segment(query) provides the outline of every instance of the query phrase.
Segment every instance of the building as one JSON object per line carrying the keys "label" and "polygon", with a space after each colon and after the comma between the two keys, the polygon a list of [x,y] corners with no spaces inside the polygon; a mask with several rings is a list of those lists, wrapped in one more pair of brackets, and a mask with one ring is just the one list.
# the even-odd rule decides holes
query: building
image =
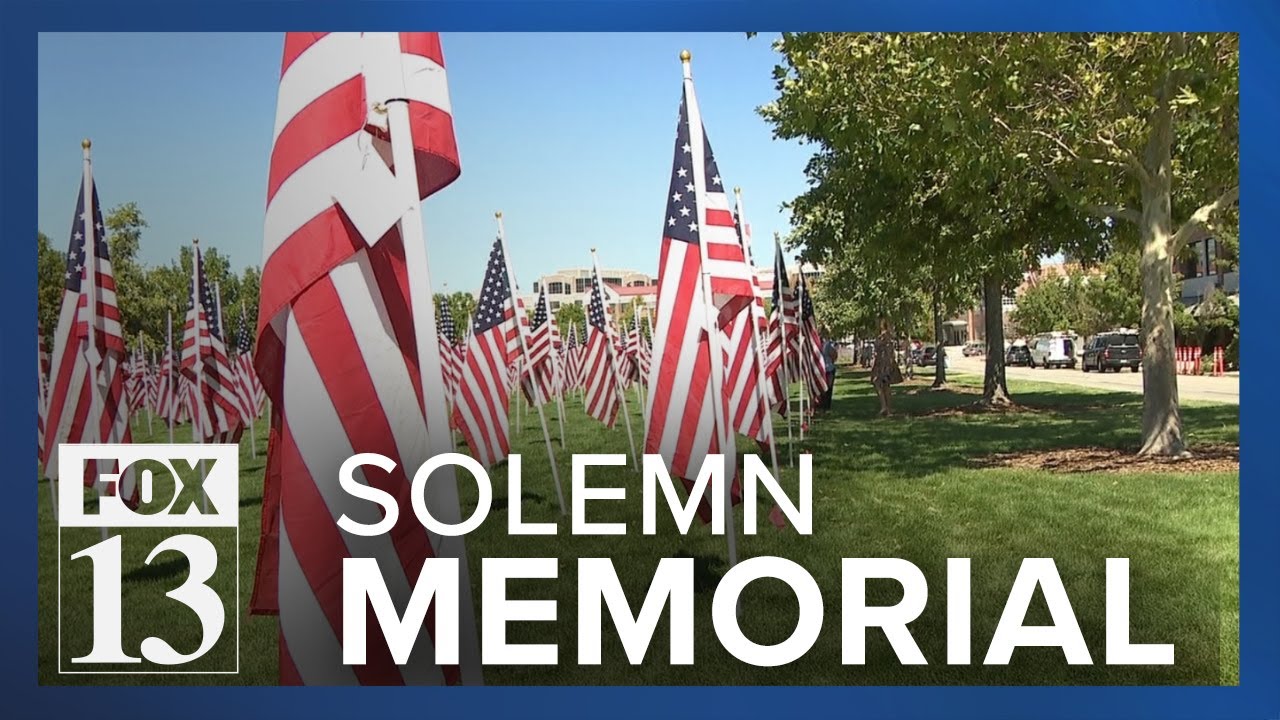
{"label": "building", "polygon": [[[592,269],[588,267],[563,269],[540,277],[532,284],[532,293],[524,295],[525,307],[533,308],[540,292],[545,287],[550,308],[553,313],[566,304],[585,305],[589,299]],[[639,271],[618,269],[601,269],[601,277],[604,282],[605,303],[616,312],[620,307],[637,304],[650,309],[656,308],[658,284],[657,278]],[[767,295],[773,291],[773,268],[757,269],[757,275],[763,292]],[[806,278],[820,278],[821,268],[805,265]],[[791,273],[793,287],[798,275]]]}
{"label": "building", "polygon": [[[545,287],[549,305],[552,312],[567,304],[585,305],[589,299],[590,286],[593,270],[588,267],[563,269],[541,276],[532,285],[532,294],[524,297],[526,305],[531,308],[536,302],[538,296]],[[604,293],[606,303],[612,306],[625,305],[638,299],[648,305],[656,304],[657,278],[638,271],[601,268],[601,277],[605,284]]]}
{"label": "building", "polygon": [[1181,299],[1184,305],[1194,309],[1217,290],[1221,290],[1239,304],[1239,270],[1230,266],[1221,255],[1221,250],[1216,239],[1210,238],[1189,245],[1187,252],[1188,257],[1175,265],[1175,271],[1180,277],[1182,282]]}

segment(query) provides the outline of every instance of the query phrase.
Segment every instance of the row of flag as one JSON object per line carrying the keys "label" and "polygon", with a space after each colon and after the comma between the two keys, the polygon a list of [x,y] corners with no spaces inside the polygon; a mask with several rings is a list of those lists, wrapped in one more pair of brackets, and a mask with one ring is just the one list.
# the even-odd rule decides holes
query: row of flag
{"label": "row of flag", "polygon": [[[49,478],[57,477],[50,455],[59,442],[130,442],[129,409],[146,407],[172,424],[185,407],[198,440],[235,442],[270,399],[270,433],[263,487],[262,527],[250,612],[278,615],[282,684],[474,684],[482,682],[464,538],[432,536],[417,522],[410,494],[411,473],[430,457],[464,445],[481,465],[492,468],[511,453],[511,404],[518,393],[537,411],[562,509],[557,463],[544,407],[555,406],[563,449],[564,400],[577,394],[588,415],[611,429],[623,417],[634,460],[637,454],[626,397],[632,389],[644,420],[640,450],[664,456],[671,474],[690,482],[708,454],[721,453],[736,466],[735,437],[746,436],[769,450],[777,472],[774,414],[792,421],[790,387],[797,381],[814,397],[826,389],[815,316],[803,273],[792,288],[776,237],[772,307],[768,315],[754,266],[740,193],[731,202],[703,127],[687,55],[660,249],[655,312],[635,311],[621,327],[610,310],[595,255],[584,324],[561,330],[544,292],[526,309],[508,251],[501,215],[472,317],[456,319],[447,303],[434,306],[421,204],[461,174],[441,41],[436,33],[286,33],[267,189],[261,292],[253,340],[242,308],[238,338],[228,343],[218,291],[208,283],[198,244],[179,354],[170,339],[160,360],[126,352],[88,156],[69,253],[63,307],[48,360],[41,344],[41,450]],[[460,664],[434,664],[430,626],[412,663],[397,666],[383,637],[368,636],[366,664],[351,667],[341,662],[341,566],[345,557],[375,558],[397,607],[405,606],[425,557],[457,557],[461,600]],[[356,453],[379,453],[396,463],[390,471],[355,470],[358,480],[387,492],[400,507],[398,524],[383,536],[362,539],[339,531],[335,518],[367,512],[363,502],[338,488],[338,468]],[[427,483],[425,505],[443,522],[458,522],[460,507],[452,466],[444,466]],[[733,533],[729,533],[729,561],[737,562]]]}
{"label": "row of flag", "polygon": [[[188,319],[183,335],[180,360],[175,358],[171,319],[162,357],[146,356],[141,335],[131,351],[126,347],[109,249],[90,158],[90,144],[84,143],[83,174],[64,267],[63,290],[50,354],[42,322],[38,324],[38,436],[37,459],[46,477],[58,480],[57,445],[64,443],[132,443],[131,417],[145,410],[148,418],[157,417],[171,428],[194,419],[193,439],[204,442],[237,441],[244,428],[260,415],[267,396],[252,366],[249,324],[242,306],[238,343],[233,353],[228,356],[220,325],[220,297],[207,281],[197,244],[190,289]],[[122,486],[130,501],[137,489],[133,477],[126,477]],[[84,481],[91,485],[98,473],[86,472]]]}

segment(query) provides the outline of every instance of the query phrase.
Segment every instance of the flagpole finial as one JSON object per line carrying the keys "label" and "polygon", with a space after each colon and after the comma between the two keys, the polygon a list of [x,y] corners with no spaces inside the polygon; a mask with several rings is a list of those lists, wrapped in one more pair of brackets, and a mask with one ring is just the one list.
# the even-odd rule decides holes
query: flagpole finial
{"label": "flagpole finial", "polygon": [[741,193],[741,189],[740,186],[734,186],[733,191],[736,195]]}
{"label": "flagpole finial", "polygon": [[498,210],[500,211],[495,211],[495,218],[501,219],[503,215],[502,211]]}
{"label": "flagpole finial", "polygon": [[83,149],[87,151],[91,148],[92,143],[90,139],[86,138],[83,139],[81,144]]}
{"label": "flagpole finial", "polygon": [[679,56],[682,63],[690,63],[692,55],[689,50],[686,49],[681,51]]}

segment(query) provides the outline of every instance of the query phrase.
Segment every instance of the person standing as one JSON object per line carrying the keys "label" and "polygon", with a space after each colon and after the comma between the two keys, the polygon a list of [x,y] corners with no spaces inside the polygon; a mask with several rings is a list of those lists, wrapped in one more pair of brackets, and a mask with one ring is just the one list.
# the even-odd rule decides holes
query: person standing
{"label": "person standing", "polygon": [[875,342],[875,352],[872,360],[871,379],[880,403],[879,416],[886,417],[891,413],[891,385],[902,382],[902,375],[897,363],[896,354],[889,322],[887,318],[882,317],[879,321],[879,334]]}
{"label": "person standing", "polygon": [[832,409],[832,404],[838,354],[838,348],[828,335],[825,328],[822,332],[824,343],[822,348],[827,386],[820,403],[820,408],[824,410]]}

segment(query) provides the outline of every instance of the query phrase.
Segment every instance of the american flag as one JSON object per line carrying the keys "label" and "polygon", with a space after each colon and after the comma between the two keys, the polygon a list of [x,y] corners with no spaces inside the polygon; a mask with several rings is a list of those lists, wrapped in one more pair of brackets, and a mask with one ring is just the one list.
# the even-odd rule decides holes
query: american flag
{"label": "american flag", "polygon": [[252,336],[245,308],[242,303],[236,338],[236,353],[232,360],[234,386],[241,408],[245,412],[244,419],[245,423],[249,423],[260,414],[265,397],[261,383],[253,367],[252,350]]}
{"label": "american flag", "polygon": [[[132,436],[125,393],[124,362],[126,353],[106,233],[86,142],[84,151],[83,176],[72,225],[65,264],[64,289],[53,339],[44,450],[46,477],[59,478],[57,446],[62,443],[132,443]],[[128,472],[121,485],[123,497],[136,497],[135,474]],[[95,482],[99,468],[89,467],[84,477],[87,486]]]}
{"label": "american flag", "polygon": [[[414,312],[433,312],[429,305],[413,308],[400,223],[425,198],[451,183],[460,172],[441,48],[437,33],[286,33],[268,181],[261,290],[254,364],[272,404],[271,436],[264,485],[262,545],[251,608],[258,613],[279,612],[280,681],[284,684],[433,684],[477,681],[480,665],[470,662],[473,638],[463,629],[461,667],[439,666],[434,660],[428,626],[407,665],[397,667],[380,632],[369,632],[366,663],[344,666],[341,656],[341,565],[346,557],[375,558],[397,607],[403,607],[427,557],[459,557],[463,628],[470,627],[469,573],[462,538],[431,538],[415,516],[410,499],[410,476],[450,432],[442,417],[444,388],[421,382]],[[338,468],[357,453],[380,453],[396,463],[392,472],[356,472],[358,479],[393,496],[399,507],[399,521],[388,533],[368,539],[340,532],[335,520],[343,515],[368,518],[369,505],[338,488]],[[444,522],[457,522],[460,513],[453,483],[433,481],[427,489],[426,505]],[[410,143],[416,167],[417,196],[390,167],[390,143],[402,150]],[[408,103],[409,132],[392,138],[390,122],[404,107],[385,108],[393,101]]]}
{"label": "american flag", "polygon": [[461,360],[457,343],[457,335],[455,323],[447,297],[439,295],[438,304],[438,313],[439,317],[438,330],[443,380],[450,403],[454,402],[459,384],[461,369],[460,365]]}
{"label": "american flag", "polygon": [[159,395],[159,366],[157,362],[155,351],[152,351],[145,382],[147,390],[147,406],[151,412],[155,413],[158,407]]}
{"label": "american flag", "polygon": [[802,365],[802,375],[805,379],[810,398],[820,397],[827,390],[827,381],[825,371],[825,361],[822,354],[822,342],[811,296],[802,271],[798,281],[798,293],[800,297],[801,313],[801,323],[799,338],[801,348],[799,361]]}
{"label": "american flag", "polygon": [[454,410],[454,423],[461,431],[474,457],[484,466],[491,467],[505,458],[509,451],[509,426],[508,417],[511,385],[510,374],[519,355],[511,353],[509,339],[516,331],[515,312],[501,239],[495,239],[488,261],[480,295],[472,318],[471,333],[462,369],[458,395]]}
{"label": "american flag", "polygon": [[625,347],[625,352],[628,364],[628,373],[639,382],[647,385],[649,369],[651,362],[649,343],[641,328],[640,321],[641,310],[634,308],[631,325],[627,333]]}
{"label": "american flag", "polygon": [[39,464],[44,465],[44,439],[47,410],[47,388],[50,360],[42,321],[38,319],[37,325],[38,345],[38,438],[37,451]]}
{"label": "american flag", "polygon": [[[732,317],[752,299],[754,292],[721,178],[710,146],[706,139],[687,63],[683,96],[680,107],[660,255],[655,332],[647,402],[645,453],[662,455],[674,477],[691,478],[699,471],[707,454],[734,455],[733,436],[726,427],[716,427],[728,416],[727,395],[715,382],[723,382],[723,365],[714,369],[709,333],[720,332],[718,317]],[[720,402],[718,413],[712,405]]]}
{"label": "american flag", "polygon": [[557,375],[556,362],[558,355],[556,348],[559,338],[556,330],[553,338],[554,320],[550,313],[545,289],[539,295],[531,322],[528,351],[528,374],[537,386],[537,390],[541,397],[548,399],[555,397],[557,393]]}
{"label": "american flag", "polygon": [[235,378],[224,342],[220,318],[212,287],[209,283],[198,243],[193,243],[192,266],[192,280],[189,287],[188,306],[182,346],[181,371],[190,379],[191,407],[195,415],[195,430],[206,441],[237,442],[244,430],[245,414],[236,391]]}
{"label": "american flag", "polygon": [[769,319],[766,365],[766,372],[769,382],[770,399],[774,410],[785,417],[789,408],[789,384],[794,378],[794,350],[797,346],[798,328],[797,319],[798,309],[795,295],[791,288],[785,265],[785,259],[780,242],[775,237],[775,252],[771,315]]}
{"label": "american flag", "polygon": [[587,337],[582,363],[581,376],[585,392],[584,401],[587,413],[611,428],[615,424],[620,406],[620,377],[612,328],[608,324],[602,293],[602,284],[597,270],[593,275],[587,309]]}
{"label": "american flag", "polygon": [[762,396],[761,382],[763,377],[763,353],[759,345],[763,329],[763,295],[751,260],[750,243],[743,224],[740,206],[735,213],[735,226],[748,266],[752,270],[753,302],[740,310],[723,333],[722,342],[726,356],[726,388],[729,393],[729,426],[739,433],[763,443],[768,440],[766,428],[770,427],[768,402]]}
{"label": "american flag", "polygon": [[130,358],[126,360],[126,392],[130,414],[137,412],[143,406],[146,399],[146,365],[141,348],[141,342],[136,346]]}
{"label": "american flag", "polygon": [[581,351],[579,343],[576,323],[570,325],[568,339],[565,345],[564,360],[564,391],[575,389],[580,386]]}
{"label": "american flag", "polygon": [[174,372],[174,355],[172,345],[166,344],[158,370],[156,412],[160,417],[171,425],[180,423],[179,410],[181,404],[180,397],[177,392],[177,378]]}

